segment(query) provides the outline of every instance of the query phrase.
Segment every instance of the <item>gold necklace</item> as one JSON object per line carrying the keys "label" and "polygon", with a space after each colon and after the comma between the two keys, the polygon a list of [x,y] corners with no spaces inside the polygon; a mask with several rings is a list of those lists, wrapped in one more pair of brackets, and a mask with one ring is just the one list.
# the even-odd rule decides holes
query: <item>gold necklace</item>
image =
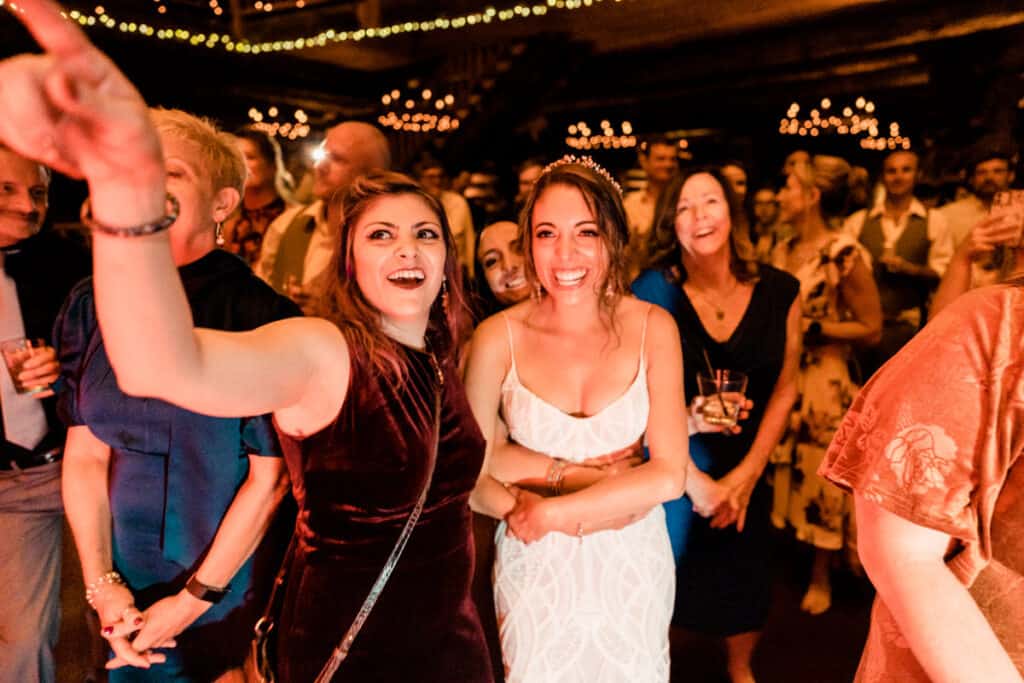
{"label": "gold necklace", "polygon": [[[692,293],[696,295],[699,299],[703,301],[714,310],[715,317],[719,321],[724,320],[726,312],[724,306],[720,306],[711,301],[703,291],[695,287],[691,284]],[[739,284],[739,280],[735,280],[728,293],[722,297],[726,303],[730,300],[732,296]]]}

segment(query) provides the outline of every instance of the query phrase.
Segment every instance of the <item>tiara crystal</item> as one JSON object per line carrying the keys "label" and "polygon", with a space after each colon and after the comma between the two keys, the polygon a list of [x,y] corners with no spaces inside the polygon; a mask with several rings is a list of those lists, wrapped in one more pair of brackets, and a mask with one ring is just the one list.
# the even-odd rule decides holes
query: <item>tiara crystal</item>
{"label": "tiara crystal", "polygon": [[621,197],[623,193],[622,187],[611,175],[606,169],[596,162],[589,155],[579,156],[567,154],[544,167],[541,175],[544,175],[556,168],[567,165],[579,165],[585,167],[598,174],[608,181],[611,186],[616,190]]}

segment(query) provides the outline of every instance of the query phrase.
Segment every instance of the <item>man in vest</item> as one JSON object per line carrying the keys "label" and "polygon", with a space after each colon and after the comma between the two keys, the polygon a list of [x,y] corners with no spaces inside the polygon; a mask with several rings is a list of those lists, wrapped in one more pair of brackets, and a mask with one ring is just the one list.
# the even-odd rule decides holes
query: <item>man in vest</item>
{"label": "man in vest", "polygon": [[[59,633],[59,592],[63,511],[61,496],[61,464],[65,435],[51,390],[20,394],[4,366],[0,370],[0,530],[0,582],[4,587],[0,607],[0,681],[55,681],[54,649]],[[49,344],[52,326],[64,299],[75,284],[89,273],[89,258],[85,249],[49,230],[41,229],[48,206],[49,170],[0,145],[0,340],[23,337],[44,339],[47,345],[32,354],[32,381],[22,375],[22,387],[44,386],[58,378],[55,350]]]}
{"label": "man in vest", "polygon": [[390,170],[391,156],[387,140],[380,130],[369,124],[358,122],[345,122],[329,129],[322,147],[323,157],[316,163],[313,190],[315,202],[306,207],[295,207],[284,212],[269,225],[263,240],[261,255],[253,271],[278,291],[292,297],[301,307],[318,294],[319,276],[327,269],[337,238],[341,219],[339,199],[356,178],[374,169]]}
{"label": "man in vest", "polygon": [[929,296],[939,281],[953,253],[952,237],[943,216],[926,208],[913,194],[918,172],[918,156],[911,151],[895,151],[886,156],[883,162],[881,181],[885,191],[884,200],[871,208],[858,211],[847,219],[843,229],[859,240],[872,257],[874,274],[881,298],[884,317],[882,341],[877,347],[864,350],[860,355],[862,377],[864,381],[907,342],[922,325]]}

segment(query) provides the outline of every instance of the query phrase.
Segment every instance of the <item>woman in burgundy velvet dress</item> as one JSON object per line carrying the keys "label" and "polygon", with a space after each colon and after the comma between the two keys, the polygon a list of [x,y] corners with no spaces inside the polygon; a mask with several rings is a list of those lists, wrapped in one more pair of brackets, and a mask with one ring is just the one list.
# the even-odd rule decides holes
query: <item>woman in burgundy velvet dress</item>
{"label": "woman in burgundy velvet dress", "polygon": [[[89,183],[94,244],[96,307],[111,365],[125,393],[159,398],[199,413],[223,417],[274,413],[299,507],[296,549],[278,625],[278,672],[281,682],[311,682],[351,623],[391,549],[426,480],[433,435],[434,392],[441,392],[441,435],[435,474],[423,514],[396,569],[337,676],[349,681],[491,682],[486,646],[469,594],[472,557],[468,500],[481,466],[485,446],[456,373],[455,353],[459,343],[455,313],[464,309],[453,240],[440,205],[404,175],[377,173],[356,181],[343,202],[338,248],[321,318],[291,318],[239,333],[194,328],[161,217],[177,212],[167,198],[161,149],[142,98],[121,72],[48,0],[24,0],[18,14],[45,51],[0,62],[0,141],[18,152]],[[122,621],[111,624],[113,635],[129,634],[139,627]],[[164,656],[147,649],[142,654],[156,666]]]}

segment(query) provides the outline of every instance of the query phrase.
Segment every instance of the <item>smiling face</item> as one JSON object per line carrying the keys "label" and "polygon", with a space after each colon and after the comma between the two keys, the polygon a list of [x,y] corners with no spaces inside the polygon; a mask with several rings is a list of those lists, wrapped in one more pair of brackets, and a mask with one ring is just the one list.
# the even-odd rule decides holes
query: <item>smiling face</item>
{"label": "smiling face", "polygon": [[697,173],[686,180],[681,189],[676,206],[675,232],[684,253],[693,256],[710,256],[728,248],[732,224],[729,205],[722,186],[710,173]]}
{"label": "smiling face", "polygon": [[45,217],[48,205],[48,194],[49,176],[43,167],[18,155],[0,146],[0,248],[13,245],[37,233]]}
{"label": "smiling face", "polygon": [[608,250],[598,220],[579,189],[567,185],[553,184],[544,189],[534,204],[531,220],[532,230],[532,261],[539,283],[548,294],[567,303],[574,303],[598,295],[603,285],[609,264]]}
{"label": "smiling face", "polygon": [[518,226],[510,221],[503,221],[487,226],[481,234],[479,243],[478,256],[487,283],[497,300],[505,306],[511,305],[523,300],[529,296],[529,289],[524,270],[524,259],[518,244]]}
{"label": "smiling face", "polygon": [[382,197],[373,201],[360,216],[352,232],[351,250],[356,282],[365,299],[381,313],[383,328],[413,325],[426,327],[432,305],[439,293],[444,276],[446,246],[439,218],[423,198],[412,194],[403,194]]}

